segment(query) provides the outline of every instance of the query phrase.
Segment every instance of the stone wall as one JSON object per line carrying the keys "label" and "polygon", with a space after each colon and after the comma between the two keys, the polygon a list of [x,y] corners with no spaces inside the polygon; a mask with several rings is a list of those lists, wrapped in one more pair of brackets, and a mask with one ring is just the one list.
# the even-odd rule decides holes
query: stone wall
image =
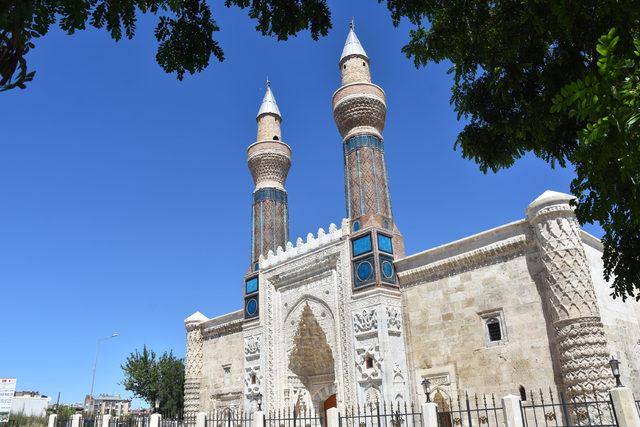
{"label": "stone wall", "polygon": [[218,408],[241,408],[242,402],[244,371],[243,360],[243,339],[241,327],[241,319],[207,328],[205,323],[203,330],[203,361],[200,400],[200,410],[208,411]]}
{"label": "stone wall", "polygon": [[640,304],[631,299],[624,302],[620,299],[613,299],[611,295],[610,283],[604,280],[603,273],[602,250],[600,242],[583,232],[583,243],[595,289],[598,304],[609,348],[609,353],[616,356],[620,360],[621,372],[621,380],[623,384],[632,388],[638,397],[640,395]]}
{"label": "stone wall", "polygon": [[[417,384],[424,375],[445,386],[449,382],[451,391],[467,391],[477,393],[515,393],[521,384],[528,389],[547,388],[555,385],[546,325],[542,310],[542,304],[534,282],[529,275],[526,258],[521,256],[502,263],[486,266],[408,288],[403,294],[406,316],[411,329],[410,352]],[[500,311],[506,327],[506,338],[503,343],[492,345],[487,341],[483,314]]]}
{"label": "stone wall", "polygon": [[[549,342],[549,334],[543,311],[542,301],[533,277],[540,268],[528,245],[526,224],[522,221],[498,228],[400,260],[396,264],[401,285],[405,320],[407,324],[407,347],[409,363],[413,373],[414,393],[422,396],[421,379],[430,378],[433,388],[445,396],[450,393],[457,394],[465,391],[476,393],[517,393],[521,384],[528,390],[555,388],[554,371]],[[503,339],[497,343],[489,340],[486,322],[496,316],[501,323]]]}

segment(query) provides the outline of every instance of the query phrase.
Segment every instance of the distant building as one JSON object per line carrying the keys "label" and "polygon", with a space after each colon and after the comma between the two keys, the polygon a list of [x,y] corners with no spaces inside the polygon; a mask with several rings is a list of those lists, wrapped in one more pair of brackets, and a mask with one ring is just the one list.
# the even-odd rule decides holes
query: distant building
{"label": "distant building", "polygon": [[22,414],[28,416],[45,416],[50,398],[41,394],[36,391],[16,391],[12,400],[10,414]]}
{"label": "distant building", "polygon": [[101,394],[96,397],[86,396],[84,406],[86,411],[102,415],[106,415],[108,414],[116,416],[123,416],[128,414],[131,401],[130,399],[124,399],[119,395],[113,395]]}

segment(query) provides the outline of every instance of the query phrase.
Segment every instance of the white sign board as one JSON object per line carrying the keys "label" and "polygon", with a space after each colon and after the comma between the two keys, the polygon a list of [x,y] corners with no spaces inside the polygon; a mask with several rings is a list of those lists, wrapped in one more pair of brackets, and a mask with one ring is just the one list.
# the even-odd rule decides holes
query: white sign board
{"label": "white sign board", "polygon": [[9,421],[9,415],[11,408],[13,396],[14,396],[16,387],[16,378],[0,378],[0,423],[7,422]]}

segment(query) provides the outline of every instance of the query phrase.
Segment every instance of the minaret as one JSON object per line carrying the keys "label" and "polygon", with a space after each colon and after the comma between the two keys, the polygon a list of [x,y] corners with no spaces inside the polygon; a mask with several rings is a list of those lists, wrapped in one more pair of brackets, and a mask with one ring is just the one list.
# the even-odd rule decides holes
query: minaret
{"label": "minaret", "polygon": [[260,255],[266,256],[269,250],[276,252],[279,245],[284,248],[288,239],[288,222],[287,193],[284,186],[291,163],[291,150],[289,146],[281,141],[281,127],[282,117],[271,89],[269,80],[265,95],[257,115],[257,141],[248,147],[248,165],[254,179],[255,187],[253,194],[252,217],[252,235],[251,270],[256,271]]}
{"label": "minaret", "polygon": [[245,318],[253,318],[258,316],[258,293],[259,289],[258,278],[259,260],[261,255],[266,256],[270,250],[275,253],[279,246],[284,249],[289,238],[287,193],[284,186],[291,163],[291,150],[289,146],[281,141],[281,127],[282,117],[271,89],[269,81],[267,79],[267,89],[256,118],[257,122],[257,141],[248,147],[248,165],[255,183],[255,188],[253,192],[252,211],[251,265],[245,281]]}
{"label": "minaret", "polygon": [[[404,244],[393,218],[387,173],[384,154],[383,134],[386,112],[386,102],[384,90],[371,82],[370,61],[357,36],[352,21],[339,63],[342,85],[334,94],[332,99],[334,118],[343,140],[346,203],[347,213],[351,221],[351,231],[354,235],[360,233],[370,235],[372,253],[375,255],[377,268],[373,268],[372,260],[368,261],[374,274],[369,279],[360,281],[360,285],[396,282],[395,272],[390,271],[390,265],[377,257],[378,250],[392,258],[404,256]],[[356,273],[356,287],[359,287],[359,279],[366,276],[366,270],[361,277]],[[354,241],[353,257],[361,250],[356,250]],[[354,270],[361,265],[355,262]]]}

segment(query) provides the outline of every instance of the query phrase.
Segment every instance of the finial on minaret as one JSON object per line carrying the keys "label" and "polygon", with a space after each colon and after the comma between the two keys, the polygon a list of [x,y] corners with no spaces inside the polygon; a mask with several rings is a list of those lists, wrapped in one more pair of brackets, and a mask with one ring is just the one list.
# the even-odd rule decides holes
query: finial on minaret
{"label": "finial on minaret", "polygon": [[272,91],[270,81],[267,76],[266,87],[266,92],[257,115],[259,117],[264,114],[273,114],[281,118],[282,118],[281,114]]}
{"label": "finial on minaret", "polygon": [[349,32],[341,56],[340,61],[344,60],[346,57],[355,55],[363,57],[368,60],[368,57],[357,36],[355,32],[355,21],[356,20],[352,19],[349,25]]}

